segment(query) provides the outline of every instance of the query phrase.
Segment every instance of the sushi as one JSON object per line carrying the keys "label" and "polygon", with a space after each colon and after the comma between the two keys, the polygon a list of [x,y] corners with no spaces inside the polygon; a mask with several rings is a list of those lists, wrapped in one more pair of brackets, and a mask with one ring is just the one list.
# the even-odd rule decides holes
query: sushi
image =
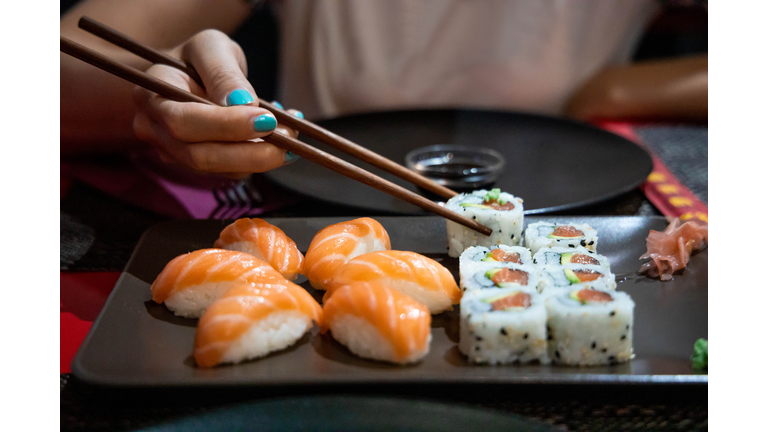
{"label": "sushi", "polygon": [[396,290],[375,282],[356,282],[336,288],[323,305],[324,321],[323,331],[330,329],[333,338],[343,344],[353,353],[361,357],[398,363],[410,363],[418,361],[428,353],[431,339],[430,325],[431,317],[429,310],[423,305]]}
{"label": "sushi", "polygon": [[283,279],[283,283],[276,283],[268,277],[253,279],[251,283],[241,283],[227,291],[225,295],[212,304],[199,321],[194,343],[194,358],[199,367],[205,368],[224,363],[235,363],[264,356],[272,352],[284,349],[296,343],[313,325],[313,321],[319,325],[323,325],[323,312],[320,306],[307,291],[289,281]]}
{"label": "sushi", "polygon": [[539,249],[533,258],[535,264],[540,267],[547,266],[556,266],[579,265],[589,266],[590,265],[598,266],[606,269],[610,269],[610,265],[609,260],[605,256],[597,254],[593,251],[580,246],[575,248],[570,248],[556,247],[554,248],[546,247]]}
{"label": "sushi", "polygon": [[518,287],[498,290],[478,290],[466,293],[461,301],[460,338],[459,349],[471,362],[495,364],[523,363],[538,361],[542,364],[548,364],[550,360],[547,353],[546,311],[543,296],[537,293],[535,289]]}
{"label": "sushi", "polygon": [[220,249],[202,249],[175,258],[167,264],[151,286],[152,299],[158,303],[164,303],[169,310],[182,317],[197,318],[216,300],[231,288],[243,282],[248,282],[255,278],[267,278],[275,283],[286,282],[283,276],[265,262],[247,253]]}
{"label": "sushi", "polygon": [[294,242],[279,228],[261,219],[255,218],[245,218],[237,220],[223,229],[213,247],[230,250],[245,252],[268,263],[288,280],[295,280],[302,271],[304,258]]}
{"label": "sushi", "polygon": [[473,220],[492,229],[493,233],[489,236],[482,235],[453,221],[447,220],[448,254],[452,257],[459,257],[469,246],[483,246],[488,248],[500,245],[516,246],[520,243],[523,231],[524,217],[523,199],[493,188],[491,191],[483,190],[474,191],[470,194],[459,194],[446,202],[445,207],[463,216]]}
{"label": "sushi", "polygon": [[584,366],[617,364],[625,362],[634,357],[632,340],[634,301],[624,292],[607,292],[584,289],[576,289],[571,291],[563,290],[546,298],[545,303],[547,313],[548,339],[548,354],[554,362],[560,364]]}
{"label": "sushi", "polygon": [[527,248],[516,246],[511,246],[501,245],[491,249],[481,246],[473,246],[466,249],[459,258],[460,282],[460,286],[464,291],[467,276],[473,275],[478,268],[490,268],[503,265],[506,263],[532,266],[532,260],[530,252]]}
{"label": "sushi", "polygon": [[527,226],[525,232],[525,246],[529,248],[532,254],[536,254],[542,247],[563,247],[574,248],[581,246],[592,251],[596,251],[598,239],[596,231],[587,224],[567,224],[543,222],[537,222]]}
{"label": "sushi", "polygon": [[338,267],[355,257],[366,253],[390,249],[390,239],[385,229],[376,220],[365,217],[328,226],[315,235],[307,251],[304,267],[306,276],[314,288],[322,290],[326,289]]}
{"label": "sushi", "polygon": [[539,276],[537,271],[531,266],[522,266],[511,264],[479,264],[474,267],[464,276],[462,276],[462,290],[466,291],[504,288],[519,287],[528,287],[532,289],[537,289],[539,282]]}
{"label": "sushi", "polygon": [[613,291],[616,287],[615,276],[607,269],[597,266],[578,266],[570,265],[568,266],[545,266],[539,269],[539,292],[545,293],[551,290],[562,289],[566,289],[570,290],[585,288],[604,291]]}
{"label": "sushi", "polygon": [[452,309],[452,305],[458,304],[461,297],[461,293],[450,271],[434,260],[413,252],[401,251],[378,251],[358,256],[338,268],[326,294],[326,298],[337,288],[359,281],[372,282],[379,282],[402,293],[427,306],[431,313],[435,314]]}

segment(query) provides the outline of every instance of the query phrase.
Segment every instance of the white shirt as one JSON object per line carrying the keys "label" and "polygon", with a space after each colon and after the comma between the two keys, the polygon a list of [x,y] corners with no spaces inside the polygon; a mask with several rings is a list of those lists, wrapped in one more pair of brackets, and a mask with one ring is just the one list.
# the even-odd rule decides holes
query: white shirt
{"label": "white shirt", "polygon": [[627,62],[646,24],[657,8],[653,0],[291,0],[277,6],[281,29],[280,101],[286,106],[302,110],[309,119],[326,118],[350,113],[381,110],[435,107],[470,107],[558,114],[571,94],[587,79],[607,64]]}

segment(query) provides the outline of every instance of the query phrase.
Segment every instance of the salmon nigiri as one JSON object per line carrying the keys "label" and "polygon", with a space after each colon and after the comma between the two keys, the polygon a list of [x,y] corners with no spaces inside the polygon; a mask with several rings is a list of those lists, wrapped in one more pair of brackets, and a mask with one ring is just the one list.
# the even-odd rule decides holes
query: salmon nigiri
{"label": "salmon nigiri", "polygon": [[450,271],[434,260],[413,252],[388,250],[373,252],[361,255],[348,261],[337,269],[326,293],[326,298],[330,297],[336,288],[358,281],[364,281],[369,282],[378,281],[412,298],[416,301],[427,306],[432,314],[452,309],[452,304],[458,304],[461,298],[461,293]]}
{"label": "salmon nigiri", "polygon": [[335,271],[338,267],[354,257],[371,252],[391,249],[390,240],[387,233],[380,223],[373,219],[365,217],[328,226],[315,235],[307,251],[304,268],[305,274],[314,288],[325,290]]}
{"label": "salmon nigiri", "polygon": [[244,252],[252,255],[268,263],[288,280],[295,280],[302,271],[304,258],[294,242],[279,228],[259,218],[242,218],[224,228],[214,244],[215,248]]}
{"label": "salmon nigiri", "polygon": [[313,326],[312,322],[323,325],[323,312],[320,306],[306,290],[284,279],[282,284],[272,282],[266,278],[250,283],[243,283],[231,289],[211,306],[200,319],[195,337],[194,356],[198,367],[210,367],[223,363],[235,363],[264,356],[271,352],[282,350],[294,344]]}
{"label": "salmon nigiri", "polygon": [[217,249],[203,249],[182,255],[169,262],[151,286],[152,297],[155,302],[162,303],[177,315],[185,317],[196,318],[201,316],[205,309],[232,287],[241,283],[250,281],[255,278],[269,278],[277,283],[285,280],[280,274],[265,262],[247,253]]}
{"label": "salmon nigiri", "polygon": [[418,361],[429,352],[431,315],[426,307],[407,296],[378,282],[352,282],[354,283],[337,288],[325,302],[323,308],[324,318],[323,331],[330,329],[333,337],[348,348],[353,353],[362,357],[399,363],[408,363]]}

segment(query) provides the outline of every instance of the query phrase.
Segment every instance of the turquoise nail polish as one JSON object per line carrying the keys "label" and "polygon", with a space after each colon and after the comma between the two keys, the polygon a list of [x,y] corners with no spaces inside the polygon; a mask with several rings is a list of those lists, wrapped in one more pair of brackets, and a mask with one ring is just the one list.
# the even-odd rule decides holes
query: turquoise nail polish
{"label": "turquoise nail polish", "polygon": [[285,159],[285,163],[287,164],[292,163],[300,159],[300,156],[297,155],[289,151],[286,154]]}
{"label": "turquoise nail polish", "polygon": [[304,119],[304,116],[302,112],[300,111],[296,111],[295,116],[299,118]]}
{"label": "turquoise nail polish", "polygon": [[273,101],[270,103],[280,109],[284,109],[282,105],[283,104],[281,104],[277,101]]}
{"label": "turquoise nail polish", "polygon": [[264,114],[254,119],[254,129],[258,132],[265,132],[274,130],[277,125],[276,118],[270,115]]}
{"label": "turquoise nail polish", "polygon": [[246,90],[242,89],[238,89],[229,93],[226,100],[227,106],[243,105],[245,104],[252,103],[254,100],[250,93]]}

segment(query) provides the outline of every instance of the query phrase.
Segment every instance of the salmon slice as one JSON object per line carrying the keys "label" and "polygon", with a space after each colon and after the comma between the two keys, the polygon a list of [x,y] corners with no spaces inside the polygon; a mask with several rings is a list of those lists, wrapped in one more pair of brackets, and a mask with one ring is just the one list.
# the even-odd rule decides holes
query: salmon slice
{"label": "salmon slice", "polygon": [[[355,282],[335,289],[323,306],[324,317],[323,332],[330,329],[334,337],[349,348],[354,353],[365,357],[401,363],[416,361],[426,355],[429,349],[431,316],[426,307],[407,296],[378,282]],[[363,320],[371,326],[359,325],[349,328],[356,321],[348,320],[350,316]],[[379,339],[386,341],[385,346],[372,345]],[[378,332],[379,335],[365,334],[365,330]]]}
{"label": "salmon slice", "polygon": [[380,223],[373,219],[367,217],[339,223],[326,227],[315,235],[307,251],[304,267],[304,273],[310,281],[311,285],[317,289],[325,290],[333,277],[334,273],[338,267],[355,257],[367,253],[382,250],[387,250],[391,249],[389,236]]}
{"label": "salmon slice", "polygon": [[199,321],[194,344],[194,355],[197,365],[204,368],[214,366],[221,363],[234,363],[264,356],[271,352],[280,350],[292,345],[312,327],[312,322],[323,325],[323,312],[319,304],[302,288],[286,280],[281,283],[274,283],[269,277],[240,284],[226,292],[224,296],[211,305]]}
{"label": "salmon slice", "polygon": [[158,303],[165,303],[167,307],[178,315],[189,317],[199,317],[207,307],[234,285],[257,279],[264,281],[268,280],[277,283],[286,282],[282,275],[265,262],[247,253],[217,249],[202,249],[176,257],[166,265],[151,286],[152,299]]}
{"label": "salmon slice", "polygon": [[248,253],[268,263],[288,280],[295,280],[302,271],[304,257],[298,249],[295,242],[291,239],[279,228],[259,218],[245,218],[237,220],[223,229],[213,247]]}
{"label": "salmon slice", "polygon": [[432,314],[452,309],[452,304],[458,304],[461,297],[461,292],[449,270],[434,260],[413,252],[392,250],[368,253],[352,259],[338,268],[329,286],[330,292],[341,286],[348,285],[356,281],[379,282],[402,293],[427,306]]}

